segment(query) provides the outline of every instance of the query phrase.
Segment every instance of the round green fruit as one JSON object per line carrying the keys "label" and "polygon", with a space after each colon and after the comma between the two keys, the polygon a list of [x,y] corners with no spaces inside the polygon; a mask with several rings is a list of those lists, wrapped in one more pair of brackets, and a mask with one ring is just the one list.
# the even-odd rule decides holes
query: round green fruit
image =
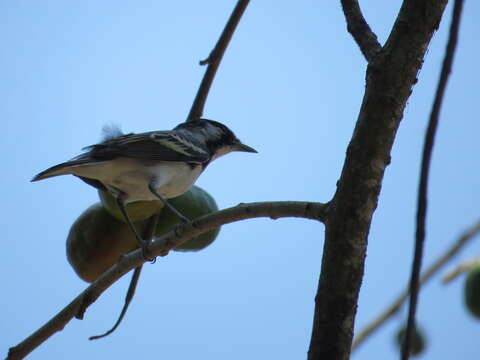
{"label": "round green fruit", "polygon": [[[160,200],[151,200],[149,201],[138,201],[126,204],[126,211],[129,217],[133,222],[143,220],[148,218],[162,209],[163,205]],[[114,197],[107,191],[103,190],[99,190],[99,196],[101,201],[103,205],[108,211],[112,215],[117,219],[126,222]]]}
{"label": "round green fruit", "polygon": [[464,287],[464,295],[465,304],[471,315],[475,317],[480,318],[480,263],[471,268],[468,273],[465,280]]}
{"label": "round green fruit", "polygon": [[[190,220],[203,216],[218,210],[218,206],[212,196],[198,186],[192,186],[189,191],[177,197],[168,200],[171,205]],[[198,251],[208,246],[214,241],[218,234],[220,229],[215,228],[195,238],[191,239],[174,249],[178,251]],[[164,207],[161,212],[159,218],[155,233],[156,236],[160,236],[170,231],[179,223],[179,219],[168,207]]]}
{"label": "round green fruit", "polygon": [[[414,356],[421,354],[424,350],[426,345],[425,338],[422,331],[417,327],[415,326],[413,330],[412,339],[411,343],[410,354]],[[402,327],[397,333],[396,338],[396,343],[400,350],[402,349],[405,339],[406,331],[406,327]]]}
{"label": "round green fruit", "polygon": [[[88,282],[93,282],[106,270],[117,262],[120,256],[136,248],[137,242],[135,237],[127,224],[118,220],[112,216],[100,203],[96,203],[83,212],[73,224],[68,235],[66,244],[67,252],[67,257],[69,262],[79,277]],[[137,230],[141,233],[144,225],[141,223],[135,223]]]}

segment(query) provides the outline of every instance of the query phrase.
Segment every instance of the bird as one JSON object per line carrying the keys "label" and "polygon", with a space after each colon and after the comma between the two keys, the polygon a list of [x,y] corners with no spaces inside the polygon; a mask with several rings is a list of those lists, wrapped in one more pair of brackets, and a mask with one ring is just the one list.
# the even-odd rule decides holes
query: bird
{"label": "bird", "polygon": [[181,123],[171,130],[146,132],[137,134],[133,133],[123,135],[120,130],[113,130],[99,143],[82,148],[85,152],[65,162],[53,166],[39,173],[32,178],[32,182],[63,175],[74,175],[95,188],[108,191],[116,200],[122,214],[141,247],[144,258],[148,260],[147,253],[148,242],[139,235],[125,209],[126,204],[137,201],[158,199],[175,213],[183,223],[190,221],[169,203],[168,199],[179,196],[187,191],[211,162],[221,156],[234,151],[257,153],[255,149],[242,143],[226,125],[213,120],[199,118],[192,121]]}

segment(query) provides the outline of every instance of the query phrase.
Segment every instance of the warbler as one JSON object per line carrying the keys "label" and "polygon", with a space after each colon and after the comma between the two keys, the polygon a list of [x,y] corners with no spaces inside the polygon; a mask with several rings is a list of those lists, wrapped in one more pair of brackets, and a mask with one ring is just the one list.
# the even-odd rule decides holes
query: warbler
{"label": "warbler", "polygon": [[166,200],[184,194],[194,183],[210,162],[221,156],[233,151],[239,151],[256,153],[256,150],[242,143],[228,127],[219,122],[206,119],[199,119],[177,125],[172,131],[155,131],[136,134],[132,133],[123,135],[118,131],[100,143],[83,148],[86,152],[68,161],[51,167],[34,176],[32,182],[56,176],[71,174],[78,177],[88,184],[96,188],[109,191],[115,198],[124,217],[142,249],[145,259],[147,241],[143,240],[136,230],[126,212],[125,205],[133,201],[159,199],[183,221],[190,221]]}

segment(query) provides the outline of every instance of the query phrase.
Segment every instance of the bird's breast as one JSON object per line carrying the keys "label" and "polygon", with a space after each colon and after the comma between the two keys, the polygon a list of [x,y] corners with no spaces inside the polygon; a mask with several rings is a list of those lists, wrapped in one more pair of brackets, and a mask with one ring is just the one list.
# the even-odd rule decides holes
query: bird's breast
{"label": "bird's breast", "polygon": [[177,197],[187,191],[197,179],[201,173],[203,169],[200,164],[194,164],[179,162],[163,162],[150,167],[149,171],[156,180],[156,186],[160,193],[162,195],[167,198]]}

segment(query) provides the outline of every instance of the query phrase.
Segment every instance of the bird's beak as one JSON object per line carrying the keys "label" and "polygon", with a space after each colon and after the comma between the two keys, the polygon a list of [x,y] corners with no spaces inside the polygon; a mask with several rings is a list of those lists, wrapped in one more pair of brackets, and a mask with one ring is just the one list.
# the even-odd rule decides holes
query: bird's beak
{"label": "bird's beak", "polygon": [[257,151],[251,147],[242,143],[237,143],[239,144],[235,144],[234,149],[234,151],[239,151],[246,152],[257,153]]}

